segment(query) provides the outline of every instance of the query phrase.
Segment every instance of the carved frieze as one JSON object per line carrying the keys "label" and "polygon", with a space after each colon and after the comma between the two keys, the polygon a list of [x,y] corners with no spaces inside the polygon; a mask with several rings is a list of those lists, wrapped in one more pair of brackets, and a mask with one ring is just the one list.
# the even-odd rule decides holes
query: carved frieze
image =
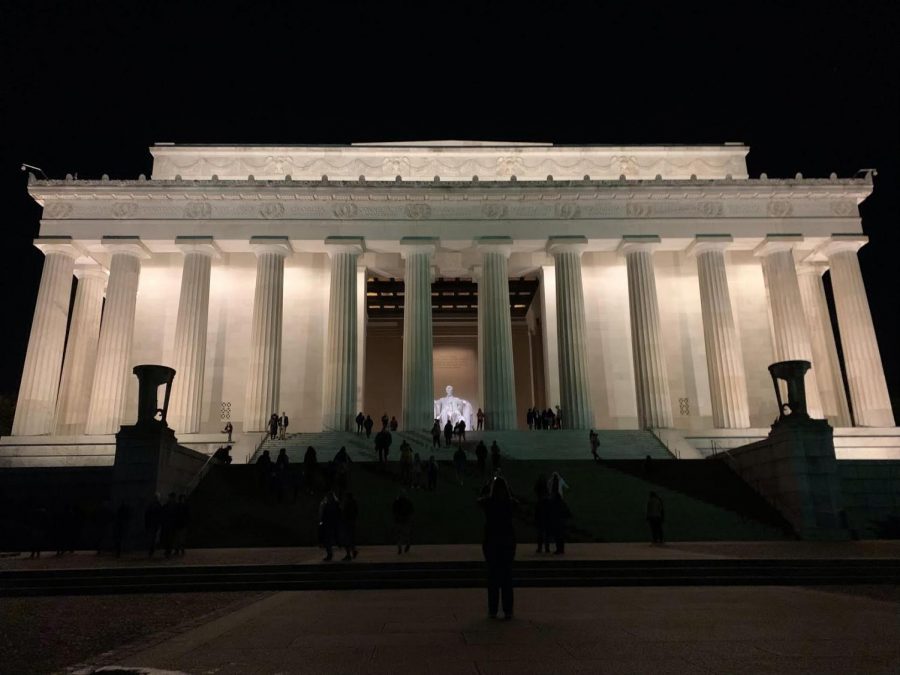
{"label": "carved frieze", "polygon": [[431,205],[420,203],[406,205],[405,212],[407,218],[415,220],[421,220],[428,219],[431,214]]}
{"label": "carved frieze", "polygon": [[43,217],[47,219],[61,219],[66,217],[71,214],[73,208],[71,204],[56,202],[52,202],[43,209]]}
{"label": "carved frieze", "polygon": [[186,205],[184,211],[184,217],[191,219],[209,219],[212,213],[212,207],[210,203],[206,201],[198,201],[196,202],[192,202]]}
{"label": "carved frieze", "polygon": [[138,211],[138,205],[133,202],[120,202],[122,203],[117,203],[112,207],[111,212],[113,218],[120,219],[127,219],[134,218]]}
{"label": "carved frieze", "polygon": [[259,210],[259,212],[262,217],[266,219],[274,219],[281,218],[285,212],[285,208],[283,204],[277,202],[264,204]]}
{"label": "carved frieze", "polygon": [[793,210],[792,202],[785,200],[771,200],[767,206],[767,212],[770,217],[782,218],[790,216]]}

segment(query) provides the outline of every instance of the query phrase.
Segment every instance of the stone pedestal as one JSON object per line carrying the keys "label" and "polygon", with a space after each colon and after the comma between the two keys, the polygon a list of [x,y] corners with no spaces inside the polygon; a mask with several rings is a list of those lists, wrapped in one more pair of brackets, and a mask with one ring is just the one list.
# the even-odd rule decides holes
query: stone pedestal
{"label": "stone pedestal", "polygon": [[823,413],[817,379],[817,365],[813,358],[808,326],[801,296],[792,249],[803,238],[791,236],[769,236],[754,252],[761,260],[771,313],[775,357],[777,361],[800,360],[811,361],[812,367],[805,377],[809,416],[822,419]]}
{"label": "stone pedestal", "polygon": [[212,259],[218,256],[218,251],[211,237],[177,237],[176,245],[184,255],[180,295],[176,325],[174,365],[177,375],[173,386],[171,419],[172,427],[183,433],[196,433],[200,431],[205,367],[211,266]]}
{"label": "stone pedestal", "polygon": [[104,244],[111,254],[110,273],[98,347],[91,397],[86,424],[86,433],[94,435],[112,434],[118,431],[124,412],[128,379],[131,362],[131,348],[133,339],[135,308],[142,259],[150,256],[137,238],[104,239]]}
{"label": "stone pedestal", "polygon": [[35,245],[44,252],[45,260],[30,334],[12,429],[12,435],[39,435],[52,433],[53,429],[66,334],[74,262],[79,252],[68,238],[35,240]]}
{"label": "stone pedestal", "polygon": [[401,428],[406,431],[429,430],[433,423],[434,384],[433,379],[433,347],[431,281],[431,260],[437,244],[437,239],[426,237],[410,237],[401,239],[402,255],[405,261],[402,381],[402,405]]}
{"label": "stone pedestal", "polygon": [[84,432],[98,347],[104,294],[108,276],[99,265],[76,265],[75,274],[78,281],[60,387],[56,418],[56,433],[60,435],[76,435]]}
{"label": "stone pedestal", "polygon": [[867,242],[867,238],[860,235],[835,235],[822,249],[829,261],[834,298],[854,417],[857,426],[887,427],[895,424],[881,358],[856,251]]}
{"label": "stone pedestal", "polygon": [[551,237],[548,244],[548,252],[554,257],[556,272],[556,300],[559,372],[562,426],[567,429],[589,429],[593,426],[587,358],[584,298],[581,265],[581,255],[588,241],[583,237]]}
{"label": "stone pedestal", "polygon": [[243,419],[243,431],[265,431],[272,413],[278,413],[280,382],[283,303],[284,260],[292,251],[288,239],[284,237],[253,237],[250,244],[257,258],[256,281],[251,326],[251,341],[246,398]]}
{"label": "stone pedestal", "polygon": [[669,385],[663,353],[657,293],[652,253],[660,241],[656,236],[624,238],[619,251],[626,256],[632,336],[632,347],[634,363],[639,424],[641,428],[667,428],[673,425]]}
{"label": "stone pedestal", "polygon": [[485,428],[491,430],[516,429],[516,406],[513,363],[511,321],[509,297],[508,258],[511,252],[512,240],[506,237],[479,239],[477,248],[481,255],[482,271],[478,302],[484,305],[482,322],[484,355],[482,361],[484,384],[483,410],[485,415]]}
{"label": "stone pedestal", "polygon": [[746,379],[740,345],[738,340],[729,291],[725,262],[725,250],[730,244],[732,237],[705,237],[696,237],[687,253],[696,257],[697,261],[705,344],[714,424],[716,428],[750,428]]}
{"label": "stone pedestal", "polygon": [[357,260],[363,249],[363,239],[344,237],[329,237],[325,242],[331,265],[328,325],[325,360],[325,388],[323,426],[327,430],[351,431],[355,429],[355,419],[357,412],[357,356],[358,352],[357,277]]}

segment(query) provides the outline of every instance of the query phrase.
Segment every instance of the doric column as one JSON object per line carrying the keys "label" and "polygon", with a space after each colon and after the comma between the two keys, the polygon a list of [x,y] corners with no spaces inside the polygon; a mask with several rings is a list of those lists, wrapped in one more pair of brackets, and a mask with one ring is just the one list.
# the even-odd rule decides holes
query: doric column
{"label": "doric column", "polygon": [[168,418],[170,426],[179,433],[196,433],[200,431],[206,351],[211,265],[213,257],[218,258],[219,254],[212,237],[176,237],[176,245],[184,255],[180,294],[175,335],[174,366],[176,373],[172,388],[172,396]]}
{"label": "doric column", "polygon": [[561,403],[557,325],[557,309],[556,270],[555,265],[542,265],[539,269],[541,312],[545,405],[549,408]]}
{"label": "doric column", "polygon": [[284,259],[293,252],[287,237],[251,237],[250,247],[257,257],[256,277],[251,327],[251,343],[243,426],[244,431],[264,431],[272,413],[278,412],[280,389],[283,301]]}
{"label": "doric column", "polygon": [[479,398],[477,407],[484,408],[485,395],[484,376],[484,348],[483,341],[484,331],[483,326],[484,304],[481,300],[483,288],[482,283],[482,268],[479,264],[473,267],[473,280],[476,284],[477,310],[477,360],[478,394]]}
{"label": "doric column", "polygon": [[78,281],[62,373],[56,417],[56,433],[62,435],[76,435],[84,432],[90,398],[97,355],[104,295],[108,273],[96,264],[76,265],[75,274]]}
{"label": "doric column", "polygon": [[850,391],[851,403],[856,424],[860,426],[881,427],[891,426],[895,424],[881,358],[857,254],[858,249],[867,242],[868,238],[862,235],[835,235],[820,249],[828,257],[839,329]]}
{"label": "doric column", "polygon": [[137,237],[113,238],[103,238],[105,249],[111,254],[110,271],[106,299],[97,351],[97,357],[85,430],[87,434],[113,434],[118,431],[123,417],[131,358],[136,300],[142,260],[150,255]]}
{"label": "doric column", "polygon": [[433,423],[434,403],[432,308],[431,289],[431,260],[439,240],[429,237],[409,237],[401,239],[401,254],[405,261],[402,382],[402,428],[409,431],[430,429]]}
{"label": "doric column", "polygon": [[714,424],[716,428],[749,428],[750,422],[746,380],[741,350],[736,331],[727,278],[724,252],[732,240],[732,236],[698,236],[688,249],[688,254],[696,257],[697,263],[705,344]]}
{"label": "doric column", "polygon": [[364,385],[365,381],[366,359],[367,319],[368,319],[366,298],[367,288],[367,272],[365,264],[358,260],[356,273],[357,278],[357,377],[355,406],[357,411],[364,411],[365,390]]}
{"label": "doric column", "polygon": [[817,373],[817,382],[824,414],[834,426],[846,427],[851,425],[844,384],[840,368],[833,331],[822,279],[822,275],[828,266],[822,263],[807,263],[797,267],[801,297],[809,328],[812,353]]}
{"label": "doric column", "polygon": [[807,405],[809,416],[822,419],[823,415],[817,380],[817,371],[811,348],[808,325],[803,306],[792,250],[797,242],[802,241],[802,237],[770,235],[755,249],[755,255],[761,258],[764,278],[767,290],[771,315],[776,361],[795,360],[805,360],[811,362],[813,366],[807,373],[805,378]]}
{"label": "doric column", "polygon": [[485,428],[491,430],[516,429],[516,408],[512,345],[511,318],[509,295],[508,260],[512,247],[512,240],[508,237],[485,237],[478,240],[477,248],[481,256],[482,269],[481,294],[477,300],[484,305],[482,321],[484,354],[482,361],[485,393],[484,399]]}
{"label": "doric column", "polygon": [[548,252],[554,257],[556,272],[556,301],[558,352],[562,425],[568,429],[590,429],[593,425],[587,357],[584,297],[581,264],[581,255],[587,244],[586,238],[581,236],[551,237],[548,242]]}
{"label": "doric column", "polygon": [[11,435],[39,435],[52,433],[66,336],[66,326],[68,317],[74,262],[79,253],[70,238],[35,239],[35,244],[45,255],[44,265],[31,328]]}
{"label": "doric column", "polygon": [[640,428],[668,428],[673,424],[670,400],[670,391],[663,352],[657,293],[652,253],[661,240],[655,236],[640,237],[624,237],[619,251],[625,255],[627,268],[632,339],[632,347],[635,372],[638,415]]}
{"label": "doric column", "polygon": [[325,244],[331,263],[328,325],[325,358],[325,388],[323,426],[328,430],[351,431],[355,426],[357,390],[358,321],[357,308],[358,292],[357,261],[365,246],[360,237],[326,237]]}

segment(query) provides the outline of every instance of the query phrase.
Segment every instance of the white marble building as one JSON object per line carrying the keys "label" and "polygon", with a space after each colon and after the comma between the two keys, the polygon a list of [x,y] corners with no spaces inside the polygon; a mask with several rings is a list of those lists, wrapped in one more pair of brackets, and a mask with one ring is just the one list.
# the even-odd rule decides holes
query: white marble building
{"label": "white marble building", "polygon": [[[748,178],[745,145],[627,147],[461,142],[306,147],[154,145],[152,178],[132,180],[30,180],[29,193],[44,208],[37,247],[46,255],[13,430],[0,449],[31,446],[56,447],[60,457],[90,456],[135,414],[136,384],[130,369],[138,363],[168,364],[177,370],[169,419],[181,439],[201,444],[230,418],[237,431],[261,431],[270,412],[288,411],[294,432],[348,428],[357,411],[396,414],[404,428],[430,428],[433,402],[448,384],[487,415],[489,428],[522,427],[526,407],[560,405],[569,428],[656,428],[700,446],[712,438],[725,445],[758,436],[775,415],[768,364],[797,357],[813,362],[808,381],[811,414],[827,419],[862,450],[856,456],[894,456],[876,449],[899,444],[856,251],[866,243],[857,206],[872,192],[871,179]],[[475,280],[478,311],[437,319],[433,279]],[[375,318],[367,310],[373,282],[403,279],[395,318]],[[830,268],[849,385],[845,388],[820,276]],[[526,307],[510,297],[508,279],[533,280],[538,292]],[[68,307],[73,277],[79,279],[74,304]]]}

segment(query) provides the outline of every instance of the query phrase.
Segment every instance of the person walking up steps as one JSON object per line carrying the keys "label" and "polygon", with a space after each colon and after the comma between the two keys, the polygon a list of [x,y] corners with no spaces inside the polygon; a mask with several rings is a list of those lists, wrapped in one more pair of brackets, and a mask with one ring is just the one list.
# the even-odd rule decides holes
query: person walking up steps
{"label": "person walking up steps", "polygon": [[361,410],[355,418],[357,427],[356,434],[361,436],[364,430],[364,425],[366,418],[363,412]]}
{"label": "person walking up steps", "polygon": [[512,501],[507,482],[500,476],[492,480],[489,495],[477,501],[485,516],[485,523],[482,550],[488,569],[488,613],[491,618],[496,618],[501,601],[505,620],[511,620],[513,616],[513,598],[512,569],[516,548],[516,538],[512,520]]}
{"label": "person walking up steps", "polygon": [[434,447],[440,448],[441,444],[441,428],[439,420],[435,419],[434,424],[431,431],[432,436],[433,446]]}
{"label": "person walking up steps", "polygon": [[364,424],[365,434],[367,439],[370,438],[372,430],[374,426],[374,422],[370,415],[365,416]]}
{"label": "person walking up steps", "polygon": [[452,438],[454,429],[452,423],[448,420],[444,427],[445,446],[450,447],[452,444]]}

